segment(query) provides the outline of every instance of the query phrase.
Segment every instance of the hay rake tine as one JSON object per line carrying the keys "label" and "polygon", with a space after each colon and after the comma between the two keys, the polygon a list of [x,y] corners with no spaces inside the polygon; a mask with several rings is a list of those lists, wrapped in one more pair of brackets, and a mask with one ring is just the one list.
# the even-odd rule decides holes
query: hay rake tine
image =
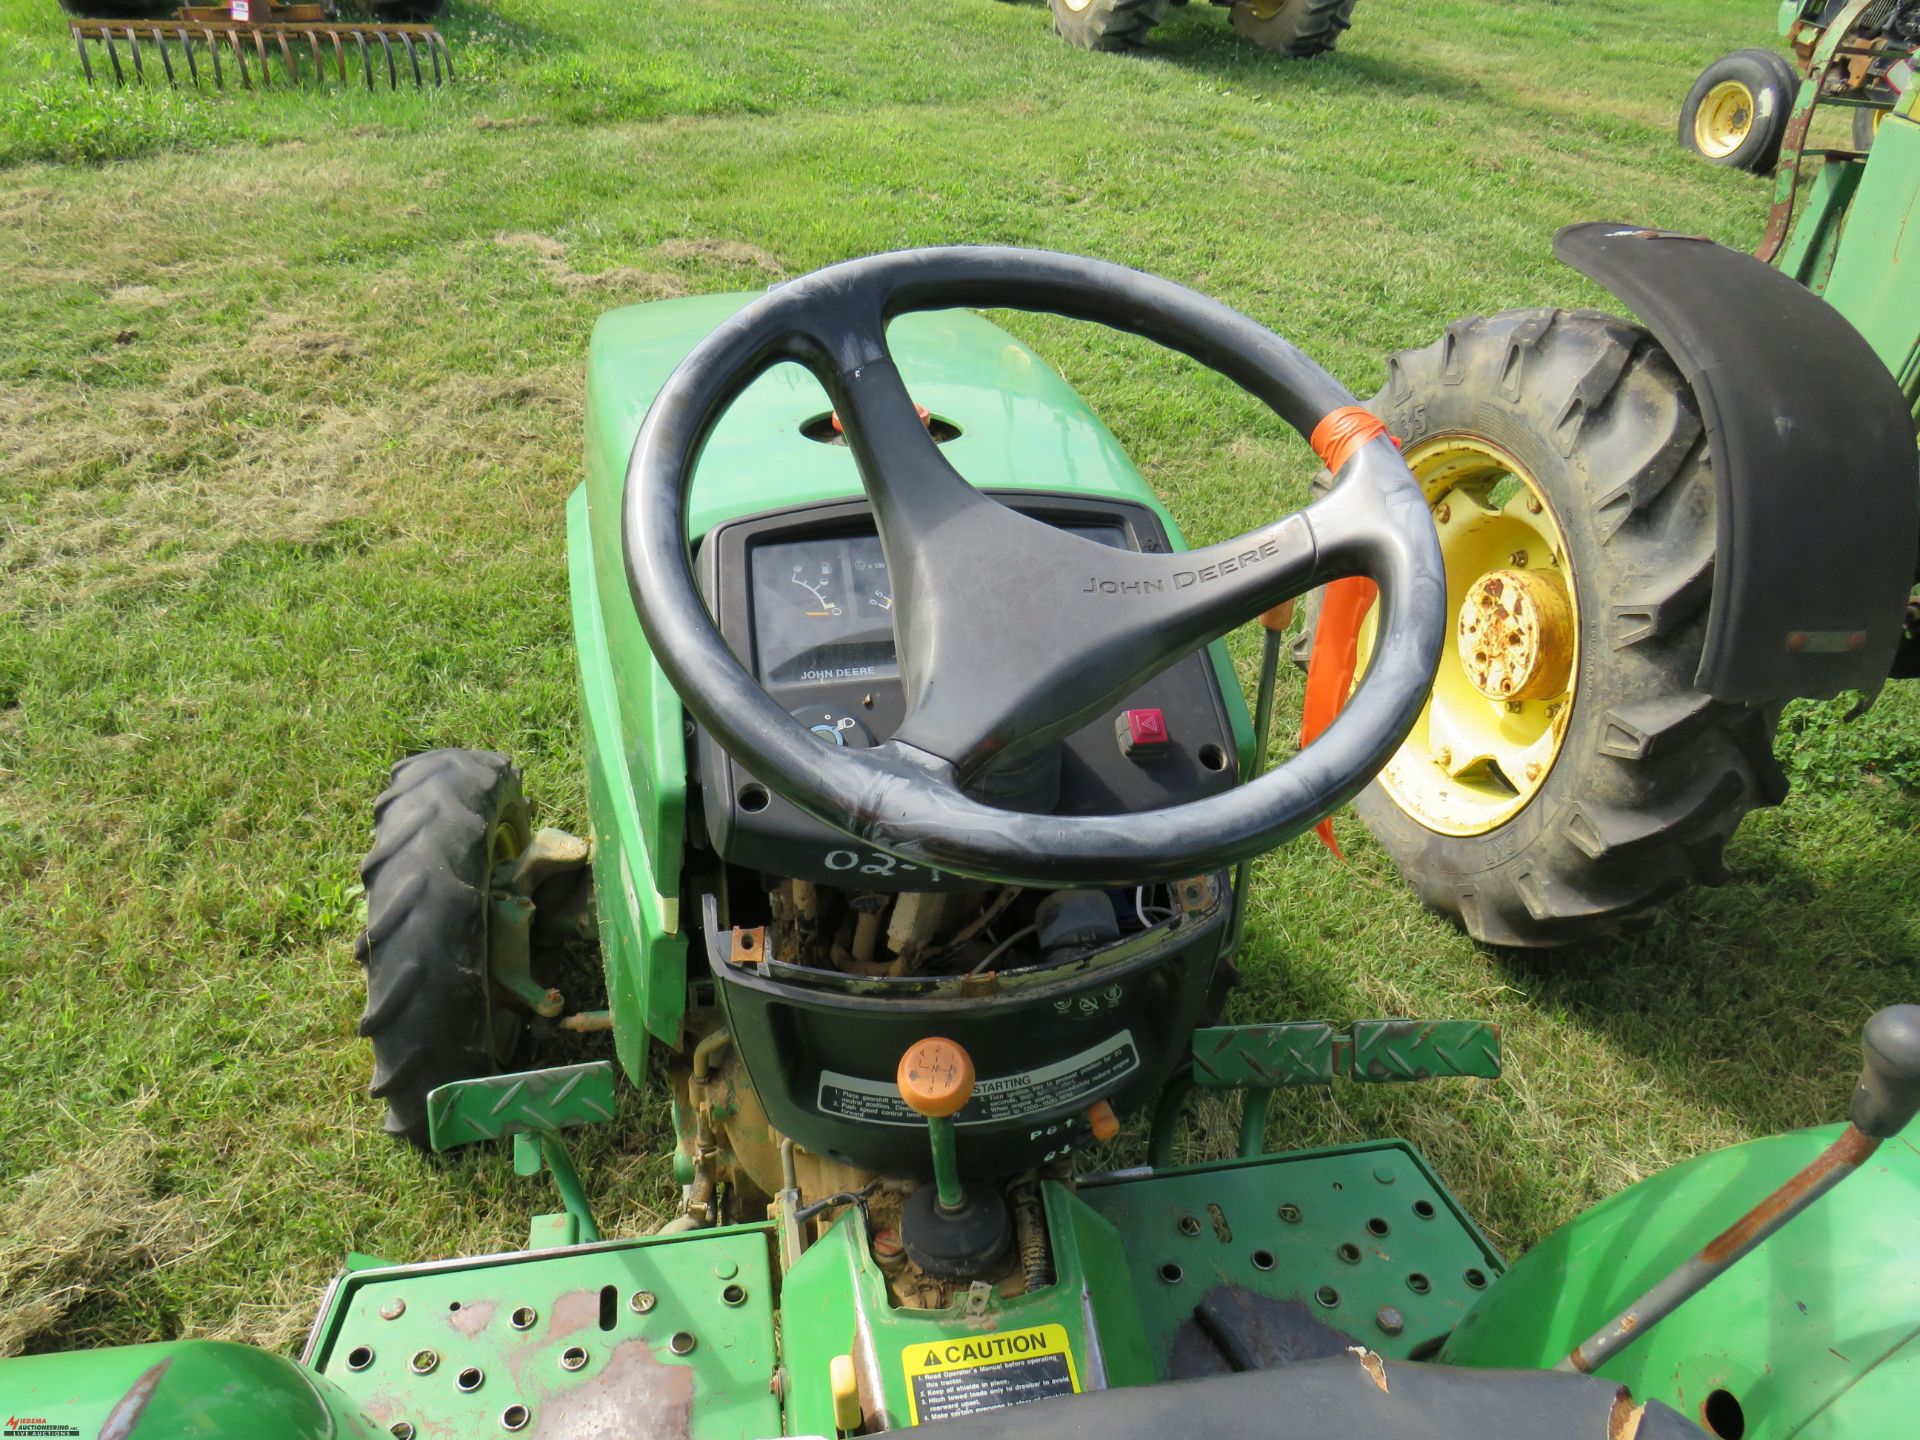
{"label": "hay rake tine", "polygon": [[[383,57],[388,87],[398,93],[403,73],[410,72],[417,93],[431,83],[436,89],[454,80],[455,69],[448,43],[433,27],[420,25],[341,25],[325,19],[295,23],[228,23],[185,7],[173,21],[129,23],[79,19],[68,24],[86,84],[149,85],[147,49],[155,47],[168,88],[179,90],[184,84],[173,53],[176,44],[185,59],[188,79],[197,91],[203,88],[199,48],[211,59],[214,88],[225,89],[225,62],[230,58],[238,70],[238,85],[246,90],[273,90],[275,58],[283,70],[278,84],[294,91],[310,87],[325,91],[335,81],[348,89],[354,84],[348,43],[358,54],[359,75],[370,93],[377,92],[376,68]],[[107,64],[95,65],[95,47],[105,50]],[[301,74],[306,62],[311,62],[311,77]],[[121,46],[131,51],[129,65]],[[333,53],[329,74],[328,45]]]}
{"label": "hay rake tine", "polygon": [[74,25],[70,29],[81,61],[86,82],[91,87],[94,83],[94,75],[84,38],[78,26]]}

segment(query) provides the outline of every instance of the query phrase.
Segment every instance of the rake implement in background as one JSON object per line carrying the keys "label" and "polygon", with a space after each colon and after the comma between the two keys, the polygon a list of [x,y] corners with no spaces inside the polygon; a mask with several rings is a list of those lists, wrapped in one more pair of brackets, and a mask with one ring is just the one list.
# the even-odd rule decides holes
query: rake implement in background
{"label": "rake implement in background", "polygon": [[274,5],[268,0],[256,0],[250,5],[182,6],[171,19],[73,19],[69,26],[89,85],[100,75],[118,85],[155,83],[160,75],[173,86],[189,83],[198,89],[205,77],[222,89],[231,70],[242,88],[363,83],[372,91],[384,84],[397,90],[409,74],[416,88],[452,79],[453,69],[445,40],[431,24],[341,23],[321,4]]}

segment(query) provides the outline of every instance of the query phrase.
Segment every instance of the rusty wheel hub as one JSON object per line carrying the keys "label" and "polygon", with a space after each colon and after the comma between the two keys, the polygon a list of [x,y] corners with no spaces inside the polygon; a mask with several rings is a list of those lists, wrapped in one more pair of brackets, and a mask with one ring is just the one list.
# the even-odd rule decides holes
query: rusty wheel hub
{"label": "rusty wheel hub", "polygon": [[1573,624],[1570,604],[1559,578],[1534,570],[1504,567],[1481,575],[1469,586],[1457,616],[1459,662],[1472,686],[1489,700],[1519,702],[1557,696],[1567,688],[1573,660]]}

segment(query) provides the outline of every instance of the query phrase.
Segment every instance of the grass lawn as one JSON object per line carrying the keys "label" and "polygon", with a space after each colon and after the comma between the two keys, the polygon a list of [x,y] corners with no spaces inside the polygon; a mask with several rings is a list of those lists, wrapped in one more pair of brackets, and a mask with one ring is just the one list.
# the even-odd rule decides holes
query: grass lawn
{"label": "grass lawn", "polygon": [[[1364,395],[1394,349],[1426,343],[1458,314],[1603,299],[1548,253],[1557,225],[1615,217],[1756,243],[1767,182],[1693,162],[1673,144],[1673,115],[1694,73],[1720,51],[1773,41],[1762,0],[1366,0],[1336,57],[1287,64],[1242,45],[1208,6],[1175,11],[1138,57],[1087,55],[1053,41],[1044,5],[983,0],[456,1],[447,25],[461,82],[427,96],[88,92],[52,0],[0,0],[0,898],[0,1352],[214,1333],[290,1346],[346,1250],[407,1260],[512,1247],[548,1196],[491,1153],[434,1165],[386,1143],[365,1088],[355,870],[388,765],[422,747],[472,744],[514,753],[551,823],[585,829],[561,510],[579,472],[583,350],[598,312],[657,296],[751,287],[865,251],[990,240],[1086,252],[1165,274],[1222,298],[1298,341]],[[1865,1016],[1920,989],[1920,707],[1897,689],[1862,723],[1841,725],[1842,704],[1796,707],[1778,742],[1797,793],[1741,830],[1727,887],[1676,904],[1648,935],[1606,951],[1527,960],[1479,948],[1419,908],[1350,818],[1345,866],[1307,842],[1261,861],[1237,1018],[1484,1015],[1506,1028],[1505,1082],[1302,1094],[1276,1108],[1272,1144],[1314,1144],[1395,1132],[1416,1141],[1510,1252],[1618,1186],[1705,1148],[1841,1115]],[[1106,334],[1023,318],[1013,322],[1092,400],[1198,541],[1220,539],[1303,500],[1312,457],[1222,385]],[[671,1204],[664,1106],[629,1090],[620,1122],[587,1142],[584,1166],[615,1234],[658,1222]],[[1224,1153],[1233,1117],[1203,1111],[1189,1153]]]}

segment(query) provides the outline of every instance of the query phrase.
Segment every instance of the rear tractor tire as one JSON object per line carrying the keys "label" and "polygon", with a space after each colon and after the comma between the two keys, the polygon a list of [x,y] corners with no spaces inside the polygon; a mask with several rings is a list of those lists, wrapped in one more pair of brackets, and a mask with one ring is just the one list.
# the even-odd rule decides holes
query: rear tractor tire
{"label": "rear tractor tire", "polygon": [[1049,0],[1056,34],[1077,47],[1104,52],[1118,52],[1138,48],[1161,18],[1167,0]]}
{"label": "rear tractor tire", "polygon": [[1448,572],[1449,628],[1433,694],[1409,738],[1355,806],[1421,899],[1487,944],[1551,948],[1640,928],[1656,908],[1690,885],[1724,882],[1723,848],[1748,810],[1781,802],[1787,787],[1771,749],[1778,707],[1719,703],[1695,688],[1715,559],[1715,484],[1696,398],[1664,350],[1639,326],[1603,312],[1532,309],[1456,321],[1436,344],[1393,357],[1386,386],[1367,405],[1396,435],[1433,511]]}
{"label": "rear tractor tire", "polygon": [[1311,58],[1335,50],[1340,35],[1350,27],[1357,0],[1239,0],[1231,6],[1231,22],[1238,35],[1265,50],[1291,58]]}
{"label": "rear tractor tire", "polygon": [[427,1094],[441,1084],[496,1073],[511,1061],[521,1035],[525,1014],[493,989],[488,965],[494,869],[524,851],[533,838],[519,770],[506,757],[489,752],[445,748],[412,756],[393,766],[390,787],[376,799],[374,846],[361,867],[369,918],[355,950],[366,971],[368,1002],[358,1032],[372,1042],[375,1062],[370,1093],[387,1101],[386,1131],[424,1148],[428,1143]]}
{"label": "rear tractor tire", "polygon": [[1759,174],[1769,173],[1775,166],[1801,79],[1791,63],[1774,51],[1756,48],[1734,52],[1711,63],[1693,84],[1682,106],[1677,133],[1681,145],[1711,162]]}

